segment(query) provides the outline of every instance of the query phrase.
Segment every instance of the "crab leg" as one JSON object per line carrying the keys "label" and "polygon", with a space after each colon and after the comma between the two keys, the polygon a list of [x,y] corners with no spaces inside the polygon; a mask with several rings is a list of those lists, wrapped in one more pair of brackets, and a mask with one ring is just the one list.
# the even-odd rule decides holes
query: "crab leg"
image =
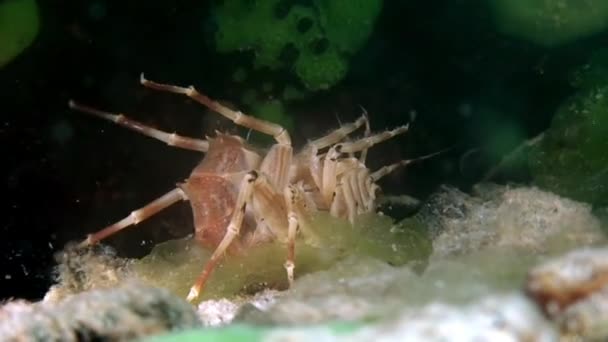
{"label": "crab leg", "polygon": [[366,168],[361,168],[356,170],[354,175],[350,177],[349,181],[353,190],[353,194],[357,197],[356,202],[357,214],[360,214],[372,211],[374,206],[375,198],[375,191],[372,187],[372,181],[368,171]]}
{"label": "crab leg", "polygon": [[346,209],[344,197],[343,185],[342,183],[338,183],[335,189],[335,194],[333,197],[330,208],[330,215],[334,217],[342,217]]}
{"label": "crab leg", "polygon": [[[315,184],[320,189],[324,188],[322,179],[323,175],[323,164],[325,163],[320,160],[324,158],[324,154],[318,154],[319,150],[339,142],[350,134],[365,124],[365,136],[369,135],[369,121],[365,109],[363,115],[353,122],[342,125],[341,127],[331,132],[326,135],[315,140],[309,141],[305,147],[301,151],[298,160],[306,167],[307,166]],[[363,161],[365,158],[365,153],[362,152],[361,157]]]}
{"label": "crab leg", "polygon": [[[326,205],[331,206],[336,187],[338,168],[338,159],[342,153],[351,153],[361,151],[365,151],[372,146],[389,139],[399,134],[404,133],[408,130],[408,125],[405,125],[392,130],[384,132],[363,138],[354,142],[350,142],[340,143],[332,146],[328,151],[323,162],[323,169],[321,173],[321,185],[320,187],[321,193]],[[349,190],[347,189],[342,189],[345,195],[346,195]]]}
{"label": "crab leg", "polygon": [[367,112],[364,111],[363,115],[353,122],[342,125],[341,127],[333,131],[322,137],[309,142],[307,147],[313,147],[319,150],[331,145],[333,145],[337,143],[356,130],[365,124],[366,128],[366,132],[369,128],[369,121],[367,116]]}
{"label": "crab leg", "polygon": [[288,212],[288,239],[287,250],[288,250],[286,262],[285,262],[284,266],[286,270],[288,279],[289,286],[292,287],[294,280],[295,258],[295,244],[296,236],[298,225],[298,221],[297,216],[294,210],[296,192],[297,190],[292,186],[288,186],[290,187],[285,188],[284,194]]}
{"label": "crab leg", "polygon": [[251,171],[245,175],[242,182],[235,206],[234,212],[223,238],[206,264],[202,272],[197,279],[195,283],[191,288],[187,298],[188,302],[197,298],[204,287],[207,280],[223,255],[234,239],[238,235],[241,228],[245,213],[246,205],[250,200],[253,192],[254,182],[258,179],[258,175],[256,171]]}
{"label": "crab leg", "polygon": [[348,172],[342,179],[342,183],[343,197],[345,201],[347,210],[347,218],[351,224],[353,224],[357,213],[359,204],[357,200],[357,194],[355,193],[356,189],[354,189],[351,182],[351,178],[356,175],[355,170]]}
{"label": "crab leg", "polygon": [[112,235],[121,230],[138,223],[152,216],[180,200],[188,200],[188,198],[184,192],[179,188],[176,188],[160,197],[141,208],[130,213],[130,215],[119,221],[93,234],[88,235],[87,239],[81,242],[80,246],[82,247],[94,244]]}
{"label": "crab leg", "polygon": [[378,187],[372,180],[367,168],[362,167],[349,170],[344,173],[336,187],[335,195],[332,201],[330,209],[330,214],[335,217],[346,218],[354,225],[356,215],[374,211],[376,200],[376,194]]}
{"label": "crab leg", "polygon": [[205,140],[186,137],[178,135],[175,133],[168,133],[154,128],[150,126],[134,120],[127,117],[122,114],[115,114],[97,109],[84,105],[78,103],[70,99],[69,104],[70,108],[107,120],[142,134],[164,142],[168,145],[191,150],[207,152],[209,143]]}
{"label": "crab leg", "polygon": [[252,116],[246,115],[239,111],[234,111],[203,94],[199,92],[192,86],[184,87],[168,84],[163,84],[147,80],[142,73],[140,77],[141,84],[152,89],[185,95],[191,98],[234,122],[236,124],[274,137],[279,144],[287,145],[291,145],[291,139],[289,134],[286,129],[279,125],[268,121],[256,118]]}
{"label": "crab leg", "polygon": [[335,147],[340,145],[333,145],[329,150],[325,157],[323,165],[321,184],[322,183],[321,189],[321,193],[325,202],[328,206],[331,204],[334,193],[336,186],[337,163],[338,163],[337,159],[340,153]]}
{"label": "crab leg", "polygon": [[[283,193],[277,192],[264,174],[260,174],[254,185],[254,190],[252,194],[251,204],[254,212],[258,213],[256,220],[258,226],[265,225],[279,241],[287,243],[287,257],[283,267],[286,269],[288,282],[290,287],[293,285],[295,264],[295,242],[297,233],[300,223],[301,202],[306,200],[300,190],[300,189],[293,185],[288,185],[284,188]],[[311,234],[308,238],[314,239],[317,237]],[[287,224],[287,231],[285,234],[285,227]]]}
{"label": "crab leg", "polygon": [[[366,159],[368,151],[368,149],[365,149],[361,151],[361,156],[360,154],[359,161],[363,164],[365,164]],[[364,137],[368,138],[371,134],[371,130],[369,122],[369,120],[366,120],[365,124],[366,124],[365,128]],[[367,118],[367,113],[364,108],[364,114]]]}
{"label": "crab leg", "polygon": [[428,159],[445,152],[452,148],[448,148],[443,150],[426,155],[412,159],[398,161],[398,162],[382,167],[376,171],[371,174],[371,177],[374,183],[375,182],[400,167],[406,166],[413,163]]}
{"label": "crab leg", "polygon": [[347,142],[338,144],[334,146],[336,150],[340,153],[350,153],[354,152],[363,151],[375,145],[385,141],[397,135],[407,132],[409,125],[405,125],[396,128],[392,130],[365,137],[359,140],[352,142]]}
{"label": "crab leg", "polygon": [[271,148],[260,164],[260,171],[269,181],[274,187],[274,189],[284,189],[289,180],[290,167],[292,163],[293,155],[292,147],[287,145],[275,144]]}

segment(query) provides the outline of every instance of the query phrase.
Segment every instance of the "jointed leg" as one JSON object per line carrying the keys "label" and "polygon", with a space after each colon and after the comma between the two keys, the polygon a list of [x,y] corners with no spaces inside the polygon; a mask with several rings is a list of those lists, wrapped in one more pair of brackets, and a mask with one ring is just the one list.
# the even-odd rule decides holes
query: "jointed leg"
{"label": "jointed leg", "polygon": [[356,171],[354,176],[350,180],[352,186],[354,190],[354,195],[356,195],[358,199],[357,213],[360,214],[370,212],[375,209],[376,189],[372,186],[374,185],[367,169],[365,168],[361,168]]}
{"label": "jointed leg", "polygon": [[294,210],[296,193],[296,187],[290,186],[285,189],[284,195],[288,213],[288,249],[287,258],[284,266],[286,270],[288,279],[289,286],[292,287],[294,280],[295,256],[295,243],[297,230],[298,226],[298,222],[296,214]]}
{"label": "jointed leg", "polygon": [[339,145],[334,145],[328,151],[323,162],[323,166],[321,183],[321,189],[320,187],[321,194],[327,206],[330,206],[333,198],[336,187],[337,179],[337,168],[338,158],[340,154],[335,147]]}
{"label": "jointed leg", "polygon": [[71,100],[69,103],[70,108],[105,119],[137,132],[164,142],[169,145],[185,149],[200,151],[205,152],[208,150],[208,141],[201,139],[197,139],[181,136],[174,133],[169,133],[159,130],[137,121],[131,119],[121,114],[114,114],[83,105]]}
{"label": "jointed leg", "polygon": [[368,170],[365,168],[360,168],[356,169],[353,169],[345,173],[341,178],[340,182],[342,185],[343,195],[341,199],[338,199],[345,201],[347,213],[346,215],[349,221],[353,224],[356,216],[373,210],[375,206],[375,190],[371,181]]}
{"label": "jointed leg", "polygon": [[355,121],[344,125],[337,129],[322,137],[309,142],[307,145],[308,146],[316,148],[316,150],[320,150],[328,146],[333,145],[337,143],[356,130],[365,124],[366,130],[369,129],[369,122],[367,116],[367,114],[364,110],[364,114]]}
{"label": "jointed leg", "polygon": [[228,226],[224,237],[206,264],[202,272],[197,279],[195,283],[191,288],[187,298],[188,301],[192,301],[198,297],[205,284],[218,262],[232,242],[238,235],[241,228],[245,213],[246,205],[250,200],[254,187],[254,183],[258,177],[257,172],[251,170],[243,179],[237,199],[232,217]]}
{"label": "jointed leg", "polygon": [[420,200],[411,196],[404,194],[400,195],[384,195],[380,197],[378,201],[380,205],[392,205],[410,209],[419,207],[421,202]]}
{"label": "jointed leg", "polygon": [[330,215],[334,217],[342,218],[347,216],[347,209],[345,206],[344,194],[343,187],[343,183],[338,183],[335,189],[335,194],[333,197],[330,208]]}
{"label": "jointed leg", "polygon": [[437,152],[419,157],[413,159],[403,160],[383,167],[372,173],[371,177],[374,183],[375,182],[400,167],[409,165],[410,164],[431,158],[442,153],[452,148],[448,148]]}
{"label": "jointed leg", "polygon": [[[408,130],[408,126],[406,125],[390,131],[386,131],[378,134],[363,138],[357,141],[341,143],[334,145],[329,149],[325,157],[323,165],[320,190],[326,205],[331,206],[336,188],[338,173],[338,159],[342,153],[349,153],[362,151],[366,150],[374,145],[391,138]],[[346,196],[349,190],[344,187],[342,190]]]}
{"label": "jointed leg", "polygon": [[353,142],[348,142],[337,144],[333,147],[340,153],[349,153],[354,152],[363,151],[377,144],[385,141],[397,135],[407,132],[409,125],[404,125],[392,130],[369,136]]}
{"label": "jointed leg", "polygon": [[289,173],[291,165],[292,165],[293,153],[292,147],[288,145],[276,144],[271,148],[262,161],[260,167],[260,171],[269,181],[273,185],[275,189],[284,189],[289,180]]}
{"label": "jointed leg", "polygon": [[[365,124],[366,124],[365,128],[364,137],[366,138],[370,136],[371,134],[371,128],[369,122],[369,120],[366,120]],[[361,156],[360,154],[359,160],[362,164],[366,164],[365,163],[368,150],[369,149],[365,149],[361,151]],[[363,107],[364,114],[367,119],[367,112]]]}
{"label": "jointed leg", "polygon": [[[386,131],[378,134],[363,138],[357,141],[341,143],[333,145],[328,151],[323,161],[323,168],[321,174],[321,184],[320,189],[322,197],[328,207],[330,207],[335,193],[338,174],[338,159],[342,153],[349,153],[362,151],[366,150],[372,146],[391,138],[408,130],[408,125],[402,126],[390,131]],[[349,190],[345,188],[341,190],[346,194]]]}
{"label": "jointed leg", "polygon": [[346,218],[353,224],[357,215],[374,211],[376,207],[376,193],[378,186],[373,181],[366,167],[350,169],[339,176],[339,181],[336,187],[335,194],[332,201],[330,209],[330,214],[335,217]]}
{"label": "jointed leg", "polygon": [[343,193],[343,197],[346,205],[347,211],[347,218],[351,224],[353,224],[358,210],[357,195],[350,181],[353,176],[354,176],[354,172],[350,172],[345,174],[341,181]]}
{"label": "jointed leg", "polygon": [[[325,154],[325,156],[317,154],[319,150],[337,143],[341,141],[351,133],[365,125],[365,137],[369,136],[370,132],[369,120],[368,119],[367,112],[363,108],[363,115],[353,122],[343,125],[339,128],[322,137],[312,141],[310,141],[302,151],[306,154],[307,162],[311,174],[315,183],[319,189],[323,189],[324,185],[323,178],[325,161],[329,152]],[[367,150],[364,150],[359,159],[364,163]],[[324,198],[328,201],[330,189],[327,189]],[[332,170],[328,169],[326,177],[331,175],[335,176]],[[330,154],[337,155],[335,150]],[[329,187],[332,188],[331,183],[329,183]]]}
{"label": "jointed leg", "polygon": [[133,211],[130,215],[119,221],[95,233],[88,236],[86,240],[81,243],[80,246],[85,246],[94,244],[123,229],[136,224],[150,217],[171,205],[181,200],[188,200],[187,196],[180,188],[176,188],[157,199],[151,202],[145,206],[137,210]]}
{"label": "jointed leg", "polygon": [[229,119],[236,124],[273,136],[279,144],[291,145],[291,139],[289,133],[280,125],[264,120],[256,118],[252,116],[246,115],[239,111],[234,111],[201,93],[196,90],[193,86],[185,87],[167,84],[163,84],[147,80],[142,73],[140,79],[141,84],[145,86],[156,90],[182,94],[187,96]]}

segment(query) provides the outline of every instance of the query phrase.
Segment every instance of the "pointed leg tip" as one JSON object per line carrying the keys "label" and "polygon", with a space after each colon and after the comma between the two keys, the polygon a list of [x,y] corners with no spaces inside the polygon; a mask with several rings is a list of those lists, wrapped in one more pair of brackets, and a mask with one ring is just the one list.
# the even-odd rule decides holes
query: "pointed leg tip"
{"label": "pointed leg tip", "polygon": [[194,285],[190,290],[188,295],[186,299],[189,302],[193,302],[199,296],[199,292]]}
{"label": "pointed leg tip", "polygon": [[78,244],[78,248],[86,248],[92,245],[91,238],[89,235],[87,238]]}
{"label": "pointed leg tip", "polygon": [[284,264],[284,268],[286,269],[288,282],[288,288],[292,288],[294,285],[294,272],[295,266],[293,262],[288,260]]}

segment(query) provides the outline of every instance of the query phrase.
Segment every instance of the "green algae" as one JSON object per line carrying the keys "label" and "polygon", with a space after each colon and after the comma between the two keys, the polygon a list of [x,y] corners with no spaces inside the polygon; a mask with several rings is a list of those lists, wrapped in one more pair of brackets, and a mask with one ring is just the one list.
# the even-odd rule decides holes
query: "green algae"
{"label": "green algae", "polygon": [[506,34],[526,40],[544,46],[554,46],[571,42],[600,32],[608,27],[608,2],[601,0],[490,0],[489,4],[497,26],[499,30]]}
{"label": "green algae", "polygon": [[[325,213],[312,216],[309,235],[312,239],[298,239],[296,246],[296,277],[305,274],[330,268],[336,262],[354,254],[370,256],[394,265],[402,265],[410,262],[426,260],[432,251],[431,243],[418,222],[410,220],[395,224],[391,218],[374,214],[360,216],[354,226],[343,220],[334,218]],[[287,285],[286,271],[283,266],[287,254],[286,245],[276,242],[255,246],[245,254],[237,256],[227,255],[218,266],[210,278],[200,300],[213,299],[252,294],[265,288],[286,289]],[[140,260],[134,261],[132,266],[138,278],[152,285],[166,288],[184,298],[212,252],[201,248],[191,237],[183,239],[169,241],[155,247],[149,255]]]}
{"label": "green algae", "polygon": [[380,0],[318,0],[307,2],[288,2],[275,0],[261,1],[250,1],[237,0],[222,2],[214,7],[212,17],[217,26],[215,34],[215,46],[218,52],[226,53],[253,51],[253,69],[285,70],[294,73],[307,89],[313,91],[328,89],[344,78],[349,68],[349,60],[364,44],[371,34],[384,2]]}
{"label": "green algae", "polygon": [[0,65],[1,68],[15,58],[31,45],[38,33],[40,24],[37,3],[33,0],[8,0],[4,1],[0,1]]}
{"label": "green algae", "polygon": [[180,332],[150,337],[142,340],[144,342],[165,342],[172,341],[187,342],[194,341],[198,342],[215,341],[221,342],[244,341],[264,341],[269,339],[273,333],[282,332],[288,333],[291,332],[295,334],[301,333],[305,336],[309,336],[316,335],[324,337],[328,337],[347,336],[351,333],[356,332],[363,324],[336,322],[331,324],[293,328],[279,328],[267,326],[256,326],[240,324],[232,325],[228,327],[205,329],[193,329]]}
{"label": "green algae", "polygon": [[532,146],[529,156],[529,165],[535,184],[563,196],[601,206],[608,204],[608,63],[605,58],[608,54],[606,50],[601,50],[592,56],[589,62],[572,73],[572,85],[581,89],[562,104],[555,114],[550,127],[539,142]]}

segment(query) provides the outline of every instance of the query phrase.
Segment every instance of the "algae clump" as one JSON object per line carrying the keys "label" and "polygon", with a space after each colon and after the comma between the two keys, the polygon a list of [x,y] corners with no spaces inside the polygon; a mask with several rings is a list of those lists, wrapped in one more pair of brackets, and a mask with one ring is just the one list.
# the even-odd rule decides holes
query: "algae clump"
{"label": "algae clump", "polygon": [[7,64],[16,57],[32,43],[37,35],[39,28],[39,22],[38,9],[35,0],[6,0],[0,2],[0,68]]}
{"label": "algae clump", "polygon": [[[431,243],[418,224],[412,221],[395,224],[391,218],[374,214],[362,215],[354,226],[343,220],[334,218],[325,213],[318,213],[311,220],[311,240],[298,239],[296,246],[296,278],[304,274],[326,269],[347,256],[355,254],[371,256],[394,265],[402,265],[410,262],[425,261],[431,253]],[[266,288],[286,289],[287,285],[286,273],[283,264],[286,259],[286,246],[276,242],[257,246],[241,256],[226,256],[211,276],[200,299],[212,299],[251,294]],[[139,278],[153,285],[167,288],[179,296],[185,297],[212,252],[204,249],[196,244],[192,238],[186,238],[166,242],[155,247],[149,255],[133,263],[133,269]]]}
{"label": "algae clump", "polygon": [[545,46],[553,46],[569,42],[601,32],[608,27],[608,2],[604,0],[491,0],[489,4],[494,16],[495,22],[499,30],[506,34],[533,42]]}
{"label": "algae clump", "polygon": [[315,91],[329,88],[341,80],[346,74],[350,57],[360,49],[370,36],[383,4],[382,0],[317,0],[306,2],[287,2],[279,0],[236,0],[225,1],[214,7],[212,18],[216,25],[215,40],[217,52],[225,53],[249,51],[253,52],[253,69],[265,68],[274,71],[280,69],[294,72],[303,85],[309,90]]}
{"label": "algae clump", "polygon": [[590,62],[577,70],[573,77],[573,84],[582,88],[573,97],[565,101],[554,116],[550,128],[545,132],[542,140],[531,148],[529,159],[530,170],[536,184],[557,194],[597,205],[608,205],[608,76],[608,63],[603,57],[607,56],[607,51],[599,51]]}

